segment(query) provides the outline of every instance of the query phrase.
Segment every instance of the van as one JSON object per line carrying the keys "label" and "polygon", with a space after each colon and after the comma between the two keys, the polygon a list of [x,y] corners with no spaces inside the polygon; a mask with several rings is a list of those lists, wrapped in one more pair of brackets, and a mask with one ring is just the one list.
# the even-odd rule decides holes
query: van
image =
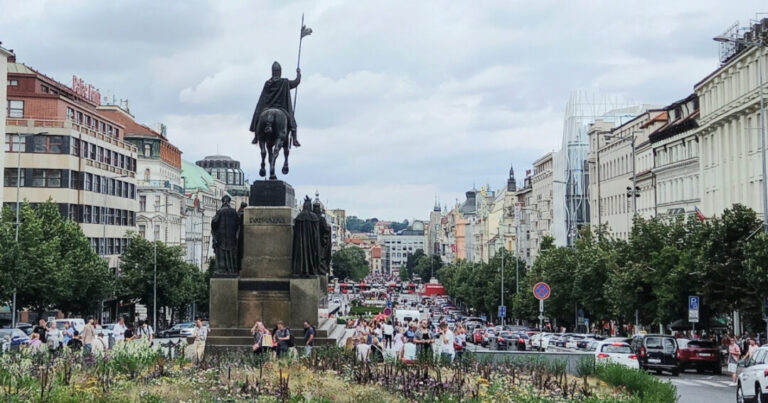
{"label": "van", "polygon": [[72,328],[82,334],[85,324],[85,320],[78,318],[69,318],[67,319],[57,319],[53,321],[56,328],[63,331],[65,328],[65,323],[69,323]]}
{"label": "van", "polygon": [[416,320],[416,321],[420,320],[421,316],[420,312],[417,310],[412,310],[398,309],[395,313],[395,319],[401,323],[407,323]]}
{"label": "van", "polygon": [[639,364],[642,370],[654,370],[659,374],[663,371],[668,371],[674,376],[679,376],[679,358],[678,354],[679,350],[676,339],[672,335],[650,334],[638,334],[632,337],[631,347],[633,352],[637,355]]}

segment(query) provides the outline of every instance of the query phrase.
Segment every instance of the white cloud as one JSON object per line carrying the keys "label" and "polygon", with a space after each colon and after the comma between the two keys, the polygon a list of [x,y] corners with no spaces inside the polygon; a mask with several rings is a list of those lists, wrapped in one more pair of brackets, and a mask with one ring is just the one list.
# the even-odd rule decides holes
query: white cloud
{"label": "white cloud", "polygon": [[723,8],[719,0],[653,1],[640,2],[486,1],[481,2],[338,0],[320,2],[260,0],[162,2],[139,0],[133,2],[0,0],[0,26],[4,27],[3,46],[17,50],[18,59],[65,83],[74,72],[103,90],[131,100],[132,111],[142,122],[164,121],[171,139],[191,162],[217,152],[240,160],[251,179],[256,179],[260,158],[247,129],[260,91],[274,60],[282,62],[284,76],[294,78],[300,14],[315,32],[304,40],[297,114],[301,147],[290,152],[291,173],[287,179],[302,193],[313,194],[316,187],[331,207],[346,208],[349,214],[395,219],[427,217],[437,192],[449,206],[474,184],[503,185],[511,162],[521,174],[537,157],[559,147],[565,105],[572,90],[589,89],[646,103],[667,104],[690,94],[693,84],[717,66],[717,46],[710,40],[737,19],[744,20],[764,8],[764,0],[749,0]]}

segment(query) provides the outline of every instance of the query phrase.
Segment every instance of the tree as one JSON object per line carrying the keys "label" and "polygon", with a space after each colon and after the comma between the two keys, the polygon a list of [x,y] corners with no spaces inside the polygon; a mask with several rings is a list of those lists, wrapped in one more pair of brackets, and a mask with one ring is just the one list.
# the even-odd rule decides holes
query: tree
{"label": "tree", "polygon": [[358,282],[363,279],[369,274],[369,264],[365,258],[365,253],[361,248],[353,246],[348,246],[337,251],[333,254],[332,259],[333,273],[336,278],[343,280],[348,278]]}
{"label": "tree", "polygon": [[418,260],[414,268],[414,273],[417,273],[421,278],[423,282],[428,282],[432,277],[433,273],[438,274],[443,265],[443,263],[440,257],[436,255],[422,255]]}
{"label": "tree", "polygon": [[[188,305],[195,301],[200,295],[200,287],[205,278],[196,265],[183,261],[184,252],[180,246],[169,246],[157,240],[157,307],[163,307],[167,306],[173,308],[174,312],[183,313]],[[132,299],[145,305],[152,306],[154,294],[154,253],[155,243],[147,240],[138,235],[134,235],[129,246],[121,257],[121,274],[118,280],[117,295],[123,299]]]}
{"label": "tree", "polygon": [[0,277],[5,285],[0,287],[3,300],[7,301],[14,287],[17,291],[17,306],[30,309],[39,314],[58,307],[67,314],[91,314],[97,311],[97,303],[112,294],[113,276],[104,260],[97,255],[77,223],[62,218],[57,205],[49,201],[33,208],[26,202],[20,205],[19,243],[15,243],[15,212],[9,208],[4,209],[0,222]]}
{"label": "tree", "polygon": [[401,280],[406,281],[410,281],[413,277],[414,274],[418,274],[416,271],[416,267],[420,259],[426,255],[423,249],[418,249],[412,254],[408,253],[405,266],[400,268],[400,276]]}

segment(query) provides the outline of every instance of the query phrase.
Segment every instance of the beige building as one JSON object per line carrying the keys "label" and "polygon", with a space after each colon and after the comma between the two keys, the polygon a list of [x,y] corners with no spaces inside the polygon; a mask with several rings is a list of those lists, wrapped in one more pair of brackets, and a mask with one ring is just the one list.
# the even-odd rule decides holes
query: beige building
{"label": "beige building", "polygon": [[5,204],[15,206],[17,187],[21,198],[33,204],[46,202],[50,199],[58,205],[62,215],[78,222],[95,250],[107,260],[111,268],[117,268],[119,256],[127,245],[130,231],[134,230],[137,210],[136,188],[137,148],[124,140],[124,126],[99,112],[100,97],[96,89],[75,78],[72,87],[68,87],[29,67],[18,63],[11,57],[8,64],[7,111],[5,134],[5,157],[3,199]]}
{"label": "beige building", "polygon": [[531,177],[531,204],[528,206],[535,211],[535,214],[529,214],[530,242],[531,259],[535,259],[538,254],[542,238],[546,235],[550,235],[553,216],[553,159],[554,153],[550,152],[533,162],[533,174]]}
{"label": "beige building", "polygon": [[[700,178],[699,155],[698,118],[699,114],[698,97],[693,94],[664,108],[669,117],[667,123],[649,135],[654,157],[652,176],[654,197],[639,198],[639,211],[644,216],[671,216],[695,214],[695,209],[700,206]],[[641,193],[646,192],[645,188],[641,187]]]}
{"label": "beige building", "polygon": [[[0,83],[4,82],[8,82],[7,74],[8,70],[8,57],[12,55],[12,52],[0,46]],[[0,85],[0,100],[5,103],[7,108],[10,106],[7,100],[6,93],[7,95],[7,86]],[[5,129],[6,125],[6,117],[7,113],[0,113],[0,133],[6,133]],[[4,183],[4,164],[5,157],[4,153],[0,157],[0,183]],[[0,192],[0,206],[3,206],[3,192]]]}
{"label": "beige building", "polygon": [[[700,112],[698,137],[700,150],[701,210],[705,216],[719,215],[735,203],[740,203],[755,210],[762,217],[763,210],[762,199],[765,192],[762,164],[761,146],[762,142],[761,121],[765,122],[765,116],[760,115],[760,97],[758,77],[758,68],[762,69],[763,91],[765,95],[768,78],[768,53],[752,46],[737,46],[719,68],[694,86],[694,90],[699,99]],[[768,35],[768,17],[744,34],[745,39],[753,41],[765,40]]]}

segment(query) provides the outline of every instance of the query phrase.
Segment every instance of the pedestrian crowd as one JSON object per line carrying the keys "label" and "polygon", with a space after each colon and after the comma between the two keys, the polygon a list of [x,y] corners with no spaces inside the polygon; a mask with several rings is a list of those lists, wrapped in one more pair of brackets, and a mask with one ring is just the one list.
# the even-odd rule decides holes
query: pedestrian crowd
{"label": "pedestrian crowd", "polygon": [[459,324],[452,330],[444,320],[436,327],[431,326],[430,322],[426,320],[401,322],[390,318],[383,320],[359,318],[355,320],[351,319],[347,321],[347,327],[355,331],[347,341],[347,347],[354,350],[359,360],[381,361],[385,358],[392,358],[407,363],[422,359],[437,359],[446,362],[451,362],[456,359],[460,359],[466,346],[467,332],[465,328]]}
{"label": "pedestrian crowd", "polygon": [[[290,329],[286,327],[284,321],[278,321],[272,330],[267,329],[262,321],[256,321],[251,330],[254,342],[252,347],[254,355],[263,356],[270,358],[281,358],[287,356],[294,357],[298,357],[298,346],[296,345],[295,338]],[[310,356],[316,340],[316,331],[314,326],[308,321],[304,321],[303,325],[304,329],[304,338],[303,355]]]}
{"label": "pedestrian crowd", "polygon": [[38,351],[44,349],[54,351],[66,348],[75,351],[82,350],[87,353],[101,353],[111,349],[118,343],[135,341],[152,344],[154,337],[154,331],[148,323],[141,321],[135,326],[126,325],[124,317],[120,319],[113,327],[111,333],[92,317],[88,317],[81,329],[77,329],[74,321],[66,320],[57,326],[55,321],[48,322],[44,319],[40,319],[37,326],[33,328],[29,341],[24,348],[30,351]]}

